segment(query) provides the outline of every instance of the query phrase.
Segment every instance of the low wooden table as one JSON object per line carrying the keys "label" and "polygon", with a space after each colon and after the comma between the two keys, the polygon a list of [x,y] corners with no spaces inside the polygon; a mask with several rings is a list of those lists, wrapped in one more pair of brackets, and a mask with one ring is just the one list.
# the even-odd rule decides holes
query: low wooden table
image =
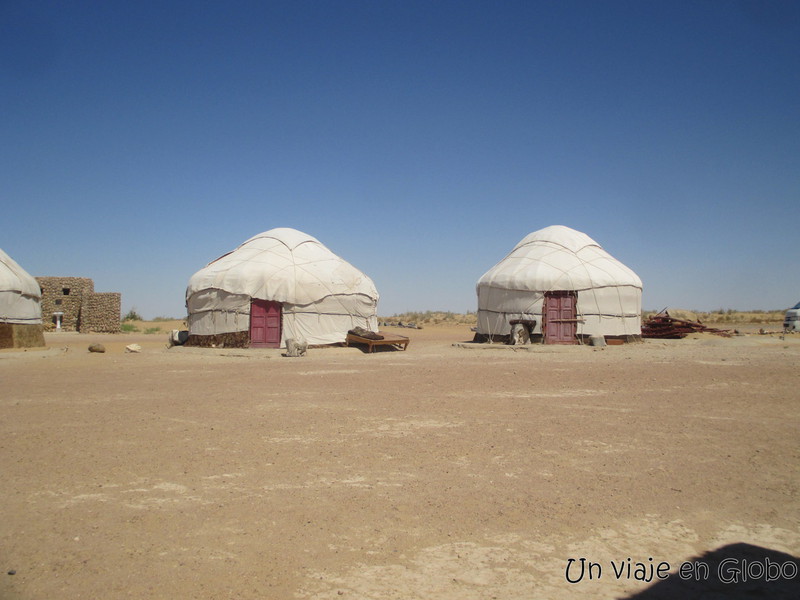
{"label": "low wooden table", "polygon": [[375,340],[348,333],[346,338],[345,345],[349,346],[352,344],[363,344],[367,345],[367,352],[372,353],[377,346],[391,346],[405,351],[410,341],[408,337],[381,332],[377,333],[383,337],[383,339]]}

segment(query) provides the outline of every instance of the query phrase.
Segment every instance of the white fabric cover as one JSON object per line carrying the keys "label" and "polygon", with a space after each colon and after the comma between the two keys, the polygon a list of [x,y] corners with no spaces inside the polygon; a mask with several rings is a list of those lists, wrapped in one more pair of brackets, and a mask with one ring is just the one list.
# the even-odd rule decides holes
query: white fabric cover
{"label": "white fabric cover", "polygon": [[233,251],[212,262],[192,276],[186,291],[189,333],[197,336],[250,330],[250,305],[253,298],[282,303],[282,347],[288,338],[305,339],[310,345],[344,342],[348,331],[357,326],[377,332],[377,304],[379,295],[371,279],[335,254],[313,237],[291,228],[276,228],[254,236]]}
{"label": "white fabric cover", "polygon": [[0,248],[0,322],[18,324],[42,324],[41,305],[41,290],[37,281]]}
{"label": "white fabric cover", "polygon": [[641,305],[642,281],[632,270],[615,259],[587,235],[564,226],[555,225],[539,230],[523,238],[507,256],[482,276],[477,283],[478,307],[478,333],[488,335],[508,335],[511,328],[509,321],[513,319],[536,319],[535,333],[541,333],[542,310],[545,291],[577,291],[578,335],[602,335],[617,336],[641,334]]}

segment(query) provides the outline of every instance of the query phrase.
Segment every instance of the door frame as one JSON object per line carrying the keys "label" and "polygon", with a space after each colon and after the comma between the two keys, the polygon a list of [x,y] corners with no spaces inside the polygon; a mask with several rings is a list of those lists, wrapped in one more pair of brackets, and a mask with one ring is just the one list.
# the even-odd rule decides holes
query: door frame
{"label": "door frame", "polygon": [[[279,348],[281,343],[282,335],[282,304],[279,302],[252,298],[250,308],[250,322],[249,327],[250,343],[250,347],[257,348]],[[264,339],[254,340],[254,310],[257,306],[256,313],[257,318],[263,318]],[[267,321],[270,316],[274,316],[277,311],[277,328],[273,328],[267,327]],[[271,328],[273,330],[273,335],[269,334]]]}
{"label": "door frame", "polygon": [[[558,290],[545,292],[542,307],[542,326],[543,342],[546,344],[575,345],[579,344],[577,333],[577,325],[578,321],[577,308],[577,291]],[[572,297],[572,310],[569,316],[560,315],[558,319],[548,319],[548,315],[549,301],[568,297]],[[570,327],[571,335],[568,337],[563,335],[565,327]],[[558,300],[558,308],[559,312],[564,309],[561,302]],[[549,327],[552,322],[553,328]]]}

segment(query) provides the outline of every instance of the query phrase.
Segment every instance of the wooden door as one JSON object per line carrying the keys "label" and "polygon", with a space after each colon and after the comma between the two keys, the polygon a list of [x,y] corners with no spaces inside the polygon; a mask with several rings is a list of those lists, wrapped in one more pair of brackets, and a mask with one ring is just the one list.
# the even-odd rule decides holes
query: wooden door
{"label": "wooden door", "polygon": [[556,291],[552,292],[546,292],[543,305],[543,331],[546,344],[577,344],[577,293],[568,291]]}
{"label": "wooden door", "polygon": [[255,299],[252,299],[251,304],[250,333],[250,347],[280,348],[281,339],[281,304],[278,302]]}

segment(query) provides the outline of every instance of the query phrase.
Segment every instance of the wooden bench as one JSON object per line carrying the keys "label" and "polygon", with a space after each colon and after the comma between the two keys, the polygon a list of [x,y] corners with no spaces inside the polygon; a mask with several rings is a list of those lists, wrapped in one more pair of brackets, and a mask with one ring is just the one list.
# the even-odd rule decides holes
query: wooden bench
{"label": "wooden bench", "polygon": [[346,338],[345,345],[349,346],[352,344],[363,344],[367,346],[367,352],[372,353],[377,346],[391,346],[405,351],[410,341],[408,337],[381,332],[379,333],[384,339],[376,340],[348,333]]}

